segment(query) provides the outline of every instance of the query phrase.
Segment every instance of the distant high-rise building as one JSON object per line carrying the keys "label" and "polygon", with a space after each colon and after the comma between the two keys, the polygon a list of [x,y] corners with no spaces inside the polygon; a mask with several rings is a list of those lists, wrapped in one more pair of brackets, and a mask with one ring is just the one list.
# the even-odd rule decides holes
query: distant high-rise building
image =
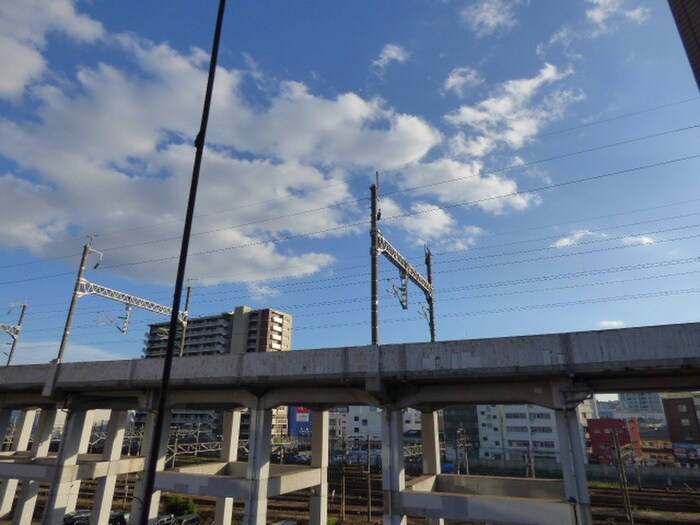
{"label": "distant high-rise building", "polygon": [[[215,315],[189,319],[186,329],[182,355],[204,355],[234,353],[280,351],[291,350],[293,319],[291,315],[271,309],[254,310],[245,306],[239,306],[232,312],[226,312]],[[161,357],[165,354],[169,324],[164,322],[150,325],[146,338],[144,350],[145,357]],[[176,340],[182,346],[181,327],[179,328]]]}
{"label": "distant high-rise building", "polygon": [[530,404],[526,405],[477,405],[480,438],[479,457],[489,459],[523,460],[530,461],[558,461],[560,450],[558,440],[554,411],[546,408]]}
{"label": "distant high-rise building", "polygon": [[646,414],[664,414],[664,409],[661,403],[661,396],[656,392],[625,392],[617,395],[620,400],[619,410],[622,412],[636,413],[641,415]]}
{"label": "distant high-rise building", "polygon": [[[293,318],[290,314],[271,309],[254,310],[245,306],[239,306],[232,312],[226,312],[215,315],[188,319],[183,344],[181,326],[177,334],[177,353],[182,349],[183,356],[262,352],[291,351]],[[192,410],[174,410],[172,423],[181,426],[200,427],[204,430],[217,432],[221,422],[220,415],[214,411]],[[150,325],[143,352],[146,358],[165,356],[169,323],[158,323]],[[273,435],[287,435],[288,428],[287,407],[282,405],[273,411]],[[243,436],[247,435],[247,427],[245,419],[240,430]]]}

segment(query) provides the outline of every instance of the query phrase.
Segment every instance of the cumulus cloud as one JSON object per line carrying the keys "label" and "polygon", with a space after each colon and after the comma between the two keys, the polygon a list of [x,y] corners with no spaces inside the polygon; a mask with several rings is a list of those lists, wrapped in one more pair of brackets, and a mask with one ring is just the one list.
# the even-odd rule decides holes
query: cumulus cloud
{"label": "cumulus cloud", "polygon": [[629,0],[586,0],[593,6],[586,10],[586,16],[588,20],[596,26],[598,30],[603,31],[607,30],[608,24],[612,19],[621,18],[637,23],[642,23],[648,19],[650,11],[647,7],[639,7],[631,8]]}
{"label": "cumulus cloud", "polygon": [[523,210],[540,202],[540,196],[518,192],[518,186],[515,180],[496,175],[482,175],[483,163],[475,161],[466,163],[450,159],[441,159],[404,170],[403,175],[396,180],[401,189],[412,189],[414,194],[436,197],[443,206],[476,207],[495,215],[499,215],[511,210]]}
{"label": "cumulus cloud", "polygon": [[557,248],[562,248],[575,245],[586,239],[600,239],[608,237],[603,233],[586,230],[574,230],[569,235],[559,239],[550,246]]}
{"label": "cumulus cloud", "polygon": [[530,140],[538,134],[544,125],[562,118],[567,108],[583,98],[582,94],[563,89],[554,90],[542,97],[535,99],[545,87],[560,81],[572,73],[571,69],[561,70],[547,62],[535,77],[507,81],[498,86],[494,95],[472,106],[464,105],[446,116],[446,121],[459,128],[466,128],[472,130],[472,135],[461,131],[450,139],[451,151],[457,156],[483,157],[502,145],[515,149],[521,148]]}
{"label": "cumulus cloud", "polygon": [[552,35],[548,41],[539,43],[536,48],[537,56],[544,57],[554,48],[561,48],[565,56],[571,60],[577,60],[583,58],[581,52],[576,50],[576,44],[597,38],[610,32],[614,27],[616,21],[625,21],[640,24],[644,23],[650,16],[650,9],[646,7],[630,7],[634,4],[629,0],[586,0],[592,6],[586,10],[586,18],[574,27],[568,26],[563,26]]}
{"label": "cumulus cloud", "polygon": [[444,83],[443,88],[445,92],[452,92],[461,98],[464,97],[468,89],[482,84],[485,81],[478,71],[468,67],[460,67],[452,69]]}
{"label": "cumulus cloud", "polygon": [[429,245],[440,250],[465,250],[477,243],[479,238],[487,232],[478,226],[463,226],[446,210],[438,206],[424,202],[417,202],[412,204],[409,210],[403,210],[399,204],[392,199],[384,198],[381,202],[382,219],[380,223],[380,228],[385,224],[389,225],[394,229],[399,228],[405,231],[415,246]]}
{"label": "cumulus cloud", "polygon": [[467,6],[460,11],[460,19],[474,32],[477,37],[484,37],[500,31],[506,31],[511,29],[517,25],[517,20],[515,16],[515,7],[520,1],[504,0],[482,0]]}
{"label": "cumulus cloud", "polygon": [[376,59],[372,63],[372,65],[382,71],[392,62],[404,63],[409,58],[409,54],[405,48],[397,44],[390,43],[385,45]]}
{"label": "cumulus cloud", "polygon": [[598,323],[599,326],[606,329],[619,328],[623,327],[625,325],[624,321],[614,320],[603,320]]}
{"label": "cumulus cloud", "polygon": [[78,41],[91,42],[102,36],[104,31],[100,23],[76,12],[73,0],[54,0],[47,2],[40,0],[28,0],[20,2],[0,2],[0,71],[4,71],[0,78],[0,98],[14,99],[21,95],[28,84],[41,78],[48,66],[42,52],[46,45],[46,34],[56,32]]}
{"label": "cumulus cloud", "polygon": [[651,236],[643,235],[637,236],[627,236],[623,238],[623,243],[627,245],[647,245],[654,244],[655,240]]}
{"label": "cumulus cloud", "polygon": [[[102,242],[115,248],[104,265],[121,274],[151,282],[169,282],[174,274],[181,232],[179,209],[184,209],[193,156],[194,124],[200,120],[201,103],[191,93],[201,93],[206,80],[207,54],[196,48],[186,53],[130,35],[105,35],[100,42],[125,55],[137,67],[128,71],[109,63],[79,68],[72,84],[37,83],[31,90],[38,103],[36,113],[26,120],[0,119],[0,154],[18,164],[19,172],[0,175],[0,214],[6,227],[0,241],[6,246],[31,248],[37,254],[49,253],[52,241],[67,235],[107,232]],[[314,239],[351,232],[345,225],[354,221],[357,213],[347,181],[348,170],[358,166],[385,169],[418,161],[443,139],[441,133],[417,116],[397,112],[379,99],[368,99],[349,92],[330,99],[313,93],[301,82],[265,83],[261,71],[247,72],[220,67],[218,73],[200,187],[188,272],[205,284],[307,276],[328,266],[335,258],[314,248],[295,249],[284,244],[289,236],[309,235]],[[260,105],[245,99],[243,85],[249,79],[260,87],[267,104]],[[134,266],[133,261],[154,261]],[[23,179],[18,173],[32,173]],[[307,213],[320,208],[323,213]]]}

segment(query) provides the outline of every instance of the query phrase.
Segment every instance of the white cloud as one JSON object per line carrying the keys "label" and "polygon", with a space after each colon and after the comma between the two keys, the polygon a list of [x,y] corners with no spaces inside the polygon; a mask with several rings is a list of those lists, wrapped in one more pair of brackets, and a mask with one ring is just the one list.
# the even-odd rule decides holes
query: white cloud
{"label": "white cloud", "polygon": [[536,48],[537,55],[544,58],[553,48],[561,47],[564,56],[571,60],[579,60],[583,58],[581,52],[576,49],[576,45],[599,37],[611,31],[614,27],[614,23],[619,20],[640,24],[644,23],[650,16],[650,9],[646,7],[629,7],[634,0],[586,0],[593,6],[586,10],[586,19],[574,27],[565,25],[553,34],[548,41],[539,43]]}
{"label": "white cloud", "polygon": [[405,48],[397,44],[390,44],[385,45],[381,51],[377,59],[372,62],[372,65],[380,70],[384,70],[391,62],[403,63],[409,58],[409,54]]}
{"label": "white cloud", "polygon": [[491,214],[499,215],[511,210],[523,210],[540,202],[540,197],[533,194],[518,194],[518,183],[511,179],[495,175],[481,176],[483,165],[479,162],[464,163],[451,159],[441,159],[404,170],[403,175],[396,180],[401,189],[412,189],[414,194],[436,197],[443,205],[460,205],[477,207]]}
{"label": "white cloud", "polygon": [[384,225],[404,230],[414,246],[420,246],[427,244],[434,248],[442,250],[465,250],[477,243],[479,238],[487,232],[481,228],[476,226],[461,226],[455,218],[450,215],[448,211],[437,206],[424,202],[417,202],[411,205],[410,210],[404,211],[394,200],[387,198],[382,198],[380,204],[382,218],[380,222],[380,228]]}
{"label": "white cloud", "polygon": [[451,151],[457,156],[481,157],[490,153],[501,144],[516,149],[523,147],[528,141],[537,135],[545,124],[561,119],[569,106],[583,98],[581,94],[566,90],[554,90],[535,102],[535,98],[545,86],[558,82],[571,74],[571,70],[560,71],[557,67],[551,64],[545,64],[536,77],[506,81],[497,87],[495,95],[480,102],[473,106],[465,105],[444,117],[448,122],[460,128],[465,127],[474,131],[477,135],[468,135],[464,132],[457,133],[450,141]]}
{"label": "white cloud", "polygon": [[457,224],[454,218],[450,216],[448,212],[442,209],[437,208],[431,204],[423,202],[417,202],[411,205],[410,211],[411,215],[408,216],[403,220],[405,229],[411,231],[414,238],[414,244],[421,245],[429,242],[432,240],[447,236],[452,234]]}
{"label": "white cloud", "polygon": [[[107,36],[102,40],[139,67],[128,72],[108,63],[79,69],[73,85],[44,83],[31,88],[39,103],[37,112],[23,122],[0,119],[0,155],[16,162],[21,171],[0,175],[0,216],[7,227],[0,235],[0,243],[6,246],[29,248],[40,254],[50,252],[51,242],[62,236],[139,229],[136,240],[130,232],[106,234],[101,241],[108,246],[126,246],[105,255],[114,272],[150,282],[169,282],[173,276],[181,231],[179,211],[184,209],[193,156],[193,123],[199,122],[201,103],[191,93],[201,93],[206,79],[207,55],[197,48],[183,55],[164,43],[159,45],[127,35]],[[242,93],[242,85],[249,77],[258,85],[266,79],[258,69],[248,74],[219,67],[200,186],[188,273],[205,284],[305,276],[326,268],[334,257],[309,248],[299,252],[274,239],[327,229],[315,239],[354,231],[341,228],[358,213],[354,206],[336,207],[352,197],[346,180],[348,167],[358,166],[385,169],[417,161],[443,139],[439,132],[417,116],[397,112],[378,99],[367,99],[350,92],[331,99],[312,94],[304,84],[290,81],[278,83],[279,89],[263,92],[268,104],[250,103]],[[129,261],[162,259],[152,264],[129,266]],[[324,212],[308,214],[304,211],[324,207]],[[247,152],[242,161],[232,152]],[[269,219],[294,216],[294,221]],[[31,178],[20,178],[19,173],[31,173]],[[141,228],[145,225],[161,224],[158,228]],[[254,204],[274,200],[274,205]],[[223,215],[210,212],[227,209]]]}
{"label": "white cloud", "polygon": [[520,2],[505,0],[481,0],[466,7],[460,11],[460,17],[465,24],[475,33],[477,37],[482,37],[490,35],[502,30],[507,30],[511,29],[517,25],[517,21],[515,17],[515,6]]}
{"label": "white cloud", "polygon": [[642,23],[648,19],[650,12],[648,8],[644,7],[628,8],[629,0],[586,0],[593,6],[586,10],[586,16],[588,20],[596,26],[598,30],[603,31],[607,30],[607,24],[611,19],[620,18],[626,19],[636,23]]}
{"label": "white cloud", "polygon": [[468,67],[459,67],[453,69],[449,74],[443,85],[444,91],[448,92],[451,91],[461,98],[465,96],[467,89],[481,84],[485,81],[478,71]]}
{"label": "white cloud", "polygon": [[8,1],[0,3],[0,72],[0,98],[14,99],[21,95],[28,84],[41,78],[47,67],[46,61],[42,54],[46,41],[46,35],[51,32],[58,32],[78,41],[91,42],[103,35],[103,29],[100,23],[75,12],[74,0],[54,0],[47,2],[40,0],[25,0],[21,2]]}
{"label": "white cloud", "polygon": [[548,42],[539,43],[536,48],[537,55],[542,58],[546,56],[549,51],[556,46],[560,46],[563,50],[564,56],[571,60],[580,60],[584,56],[574,49],[574,44],[582,39],[587,35],[582,31],[576,31],[568,26],[562,26],[558,31],[551,36]]}
{"label": "white cloud", "polygon": [[637,236],[627,236],[623,238],[623,243],[627,245],[647,245],[654,244],[655,240],[651,237],[646,235],[641,235]]}
{"label": "white cloud", "polygon": [[614,320],[603,320],[598,323],[598,325],[602,328],[608,329],[613,328],[620,328],[624,326],[625,322],[624,321]]}
{"label": "white cloud", "polygon": [[599,239],[606,238],[607,234],[586,230],[574,230],[569,235],[558,240],[550,246],[557,248],[569,247],[577,244],[584,239]]}

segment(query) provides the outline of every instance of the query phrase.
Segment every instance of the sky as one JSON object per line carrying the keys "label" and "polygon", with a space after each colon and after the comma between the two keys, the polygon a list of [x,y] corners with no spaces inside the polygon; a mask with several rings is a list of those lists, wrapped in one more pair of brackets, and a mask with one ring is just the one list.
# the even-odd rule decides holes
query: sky
{"label": "sky", "polygon": [[[192,317],[230,311],[239,305],[282,310],[294,315],[294,350],[370,344],[370,185],[379,180],[381,232],[422,273],[425,244],[433,254],[437,340],[472,339],[689,322],[698,320],[700,292],[700,179],[700,96],[666,1],[636,0],[535,1],[531,0],[279,1],[230,1],[226,14],[187,267]],[[88,0],[0,2],[0,324],[16,324],[22,302],[29,305],[14,363],[42,363],[56,357],[84,243],[103,255],[91,255],[87,280],[170,307],[217,8],[215,0],[154,2]],[[79,299],[65,360],[140,358],[148,325],[167,318],[138,309],[132,313],[127,334],[120,332],[124,305],[92,295]],[[408,309],[403,311],[393,291],[399,280],[398,271],[384,257],[380,261],[380,343],[429,341],[423,292],[410,284]],[[0,350],[8,352],[11,338],[0,332]]]}

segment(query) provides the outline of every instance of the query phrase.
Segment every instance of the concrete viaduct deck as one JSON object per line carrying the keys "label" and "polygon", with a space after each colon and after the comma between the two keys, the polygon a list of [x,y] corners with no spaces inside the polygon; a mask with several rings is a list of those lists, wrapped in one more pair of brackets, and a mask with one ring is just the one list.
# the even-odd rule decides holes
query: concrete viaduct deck
{"label": "concrete viaduct deck", "polygon": [[[217,497],[216,523],[231,523],[232,499],[244,499],[246,524],[265,524],[267,497],[309,488],[312,523],[327,523],[328,410],[337,405],[360,404],[379,406],[383,411],[383,447],[384,523],[405,523],[406,516],[425,516],[432,524],[444,519],[478,520],[496,523],[591,523],[584,459],[585,453],[574,408],[594,392],[689,390],[700,387],[700,323],[613,330],[411,344],[333,348],[291,352],[182,357],[173,362],[169,407],[221,409],[225,416],[221,462],[202,466],[163,470],[166,443],[162,443],[156,489]],[[15,366],[0,369],[0,433],[6,430],[13,410],[22,410],[12,451],[0,455],[0,516],[6,514],[22,480],[13,524],[29,523],[34,510],[39,482],[52,483],[42,523],[57,524],[75,507],[80,479],[95,478],[99,483],[91,523],[103,523],[109,513],[116,475],[143,469],[144,458],[120,458],[128,409],[152,410],[154,390],[159,387],[163,362],[159,359]],[[563,481],[513,480],[441,474],[436,411],[452,404],[530,403],[554,409],[560,443]],[[311,467],[278,468],[270,465],[271,409],[279,405],[304,405],[315,409]],[[422,411],[424,476],[406,485],[403,466],[401,410],[409,406]],[[85,454],[92,409],[113,409],[104,454],[98,457]],[[247,463],[235,462],[241,409],[251,411],[250,457]],[[48,455],[48,444],[58,408],[69,411],[58,457]],[[151,513],[155,519],[159,497],[154,497]],[[131,515],[139,515],[137,498]]]}

